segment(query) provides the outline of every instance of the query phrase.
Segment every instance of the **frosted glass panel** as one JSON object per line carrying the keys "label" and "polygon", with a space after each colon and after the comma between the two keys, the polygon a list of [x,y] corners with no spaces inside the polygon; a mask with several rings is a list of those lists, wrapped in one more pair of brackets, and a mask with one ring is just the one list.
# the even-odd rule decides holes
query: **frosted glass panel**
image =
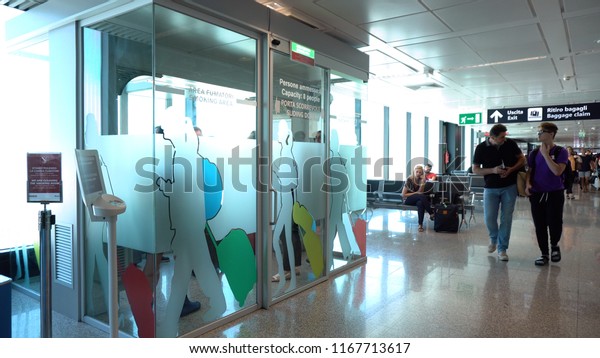
{"label": "frosted glass panel", "polygon": [[[88,116],[84,143],[86,149],[98,149],[106,186],[108,192],[124,200],[127,205],[127,210],[118,217],[117,234],[117,245],[151,253],[167,251],[160,247],[152,238],[162,236],[155,233],[155,228],[168,227],[168,223],[161,222],[161,218],[156,216],[153,209],[157,198],[153,189],[154,178],[152,165],[155,161],[152,155],[153,141],[154,134],[131,136],[100,136],[96,131],[96,123],[92,116]],[[149,175],[142,177],[135,171],[139,167],[145,169]],[[162,233],[165,238],[169,236],[168,231]],[[121,148],[129,148],[125,151]]]}
{"label": "frosted glass panel", "polygon": [[251,163],[256,163],[256,140],[244,139],[239,142],[228,141],[213,137],[200,137],[200,152],[212,162],[216,164],[223,180],[223,193],[220,206],[215,216],[208,222],[215,237],[218,241],[225,237],[232,228],[239,228],[248,233],[256,233],[256,218],[254,214],[256,206],[256,167]]}
{"label": "frosted glass panel", "polygon": [[[257,196],[256,124],[256,39],[214,25],[158,6],[150,5],[84,29],[84,147],[98,149],[102,159],[104,176],[109,189],[127,203],[127,211],[117,219],[117,239],[120,255],[119,268],[122,291],[120,330],[139,337],[175,337],[192,331],[256,303],[258,229],[256,219]],[[88,222],[85,230],[86,254],[86,314],[106,322],[106,289],[105,225]]]}
{"label": "frosted glass panel", "polygon": [[341,145],[339,151],[341,156],[346,159],[346,166],[349,182],[349,189],[347,193],[348,206],[350,211],[358,211],[366,208],[366,187],[367,165],[358,163],[355,159],[360,158],[367,158],[366,148],[362,146],[351,146]]}
{"label": "frosted glass panel", "polygon": [[326,194],[323,190],[325,179],[325,146],[321,141],[324,125],[323,113],[324,69],[291,61],[290,57],[273,51],[273,79],[272,158],[272,166],[273,210],[276,222],[272,226],[271,252],[269,265],[271,278],[271,297],[275,298],[304,286],[325,274],[323,247],[324,224],[327,217],[326,206]]}
{"label": "frosted glass panel", "polygon": [[[325,181],[322,156],[323,150],[323,145],[319,143],[312,143],[294,142],[294,144],[292,152],[297,163],[300,163],[297,196],[297,201],[307,207],[308,211],[312,214],[315,220],[319,220],[324,219],[326,214],[324,205],[325,195],[323,188]],[[274,150],[274,161],[279,157],[278,153]],[[273,144],[277,146],[277,141]]]}
{"label": "frosted glass panel", "polygon": [[328,265],[329,269],[338,269],[359,258],[366,255],[366,233],[360,229],[361,224],[365,224],[363,214],[366,207],[366,180],[367,166],[365,149],[360,145],[362,134],[362,105],[365,94],[365,86],[361,83],[356,82],[338,75],[331,75],[331,98],[330,115],[329,152],[330,174],[329,183],[332,189],[329,193],[330,205],[327,245]]}

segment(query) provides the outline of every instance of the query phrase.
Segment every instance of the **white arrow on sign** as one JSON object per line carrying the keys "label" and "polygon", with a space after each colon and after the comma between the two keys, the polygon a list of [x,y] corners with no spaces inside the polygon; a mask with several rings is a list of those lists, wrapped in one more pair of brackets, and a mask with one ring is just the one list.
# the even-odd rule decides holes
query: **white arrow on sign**
{"label": "white arrow on sign", "polygon": [[496,123],[498,122],[498,118],[502,118],[503,116],[497,109],[495,112],[491,114],[490,118],[494,119],[494,123]]}

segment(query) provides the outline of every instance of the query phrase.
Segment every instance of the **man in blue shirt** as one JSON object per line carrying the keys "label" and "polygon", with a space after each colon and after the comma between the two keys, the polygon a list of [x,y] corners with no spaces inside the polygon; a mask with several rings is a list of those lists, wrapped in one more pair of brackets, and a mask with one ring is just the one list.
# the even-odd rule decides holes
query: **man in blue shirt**
{"label": "man in blue shirt", "polygon": [[[496,124],[491,129],[488,138],[477,146],[474,153],[472,169],[474,174],[484,176],[485,183],[484,190],[484,216],[490,239],[490,243],[487,252],[492,253],[498,249],[498,258],[502,261],[508,261],[507,251],[509,244],[513,214],[517,196],[517,177],[519,169],[524,166],[526,159],[515,141],[506,137],[507,133],[507,127],[501,124]],[[500,210],[500,224],[498,224],[498,214]]]}
{"label": "man in blue shirt", "polygon": [[[561,254],[558,244],[562,233],[564,198],[564,183],[562,175],[568,162],[568,154],[567,149],[554,145],[554,138],[559,129],[555,124],[548,122],[542,122],[538,128],[538,137],[541,143],[540,147],[530,153],[528,160],[529,166],[526,182],[526,192],[530,199],[531,209],[538,245],[541,251],[541,257],[535,260],[535,265],[540,266],[546,265],[550,258],[552,262],[560,262]],[[551,252],[549,252],[548,235],[550,236]]]}

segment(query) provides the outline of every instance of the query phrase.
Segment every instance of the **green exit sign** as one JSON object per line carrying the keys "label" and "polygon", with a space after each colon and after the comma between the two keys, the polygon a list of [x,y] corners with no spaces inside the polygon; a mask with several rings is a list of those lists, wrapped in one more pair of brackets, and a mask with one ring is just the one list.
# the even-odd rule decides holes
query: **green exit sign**
{"label": "green exit sign", "polygon": [[480,113],[469,113],[465,114],[460,114],[459,117],[459,125],[467,125],[482,124],[482,114]]}
{"label": "green exit sign", "polygon": [[300,62],[313,66],[315,65],[315,50],[294,42],[291,42],[291,52],[290,50],[291,59]]}

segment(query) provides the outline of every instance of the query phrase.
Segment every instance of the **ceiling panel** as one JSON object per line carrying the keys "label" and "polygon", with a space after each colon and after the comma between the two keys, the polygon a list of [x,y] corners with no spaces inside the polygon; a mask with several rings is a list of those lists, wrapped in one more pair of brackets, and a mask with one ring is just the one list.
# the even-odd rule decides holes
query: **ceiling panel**
{"label": "ceiling panel", "polygon": [[417,14],[361,25],[361,27],[378,38],[386,42],[391,42],[427,36],[450,32],[450,29],[436,18],[433,14],[426,12]]}
{"label": "ceiling panel", "polygon": [[497,84],[489,84],[478,86],[464,86],[475,92],[479,93],[481,96],[486,97],[515,96],[520,94],[515,89],[511,84],[503,83]]}
{"label": "ceiling panel", "polygon": [[576,78],[577,84],[580,91],[594,91],[596,100],[600,102],[600,92],[598,89],[598,84],[600,81],[600,73],[595,73],[597,74],[593,74],[585,76],[581,76]]}
{"label": "ceiling panel", "polygon": [[384,64],[394,63],[398,63],[395,59],[379,51],[375,50],[374,51],[370,51],[364,52],[369,55],[369,63],[370,67],[377,66]]}
{"label": "ceiling panel", "polygon": [[370,72],[380,77],[384,76],[389,78],[394,77],[404,77],[416,74],[414,70],[400,63],[392,63],[377,65],[370,66]]}
{"label": "ceiling panel", "polygon": [[460,31],[520,21],[534,18],[528,4],[528,0],[505,0],[501,1],[493,0],[462,4],[461,5],[434,11],[437,16],[438,16],[455,31]]}
{"label": "ceiling panel", "polygon": [[520,61],[526,59],[541,57],[549,55],[543,43],[541,42],[535,45],[517,45],[505,48],[501,50],[493,50],[491,49],[478,51],[479,55],[484,59],[486,63],[492,63],[512,61]]}
{"label": "ceiling panel", "polygon": [[368,23],[417,13],[427,11],[417,0],[404,0],[400,1],[392,0],[320,0],[315,2],[318,5],[329,11],[338,15],[355,25]]}
{"label": "ceiling panel", "polygon": [[507,81],[491,66],[486,67],[479,67],[466,70],[459,70],[442,73],[447,77],[460,84],[467,87],[480,85],[504,83]]}
{"label": "ceiling panel", "polygon": [[472,66],[481,64],[485,62],[481,57],[471,51],[463,53],[447,56],[430,58],[422,59],[421,62],[434,69],[437,69],[441,71],[447,71],[447,70],[459,68],[467,66]]}
{"label": "ceiling panel", "polygon": [[533,46],[538,47],[538,44],[543,44],[543,40],[536,25],[526,25],[524,26],[510,27],[503,29],[492,31],[488,31],[462,37],[464,41],[470,45],[475,51],[492,50],[503,52],[509,51],[512,46]]}
{"label": "ceiling panel", "polygon": [[583,55],[579,55],[574,57],[575,67],[575,71],[577,75],[583,77],[594,74],[600,74],[600,52],[596,53]]}
{"label": "ceiling panel", "polygon": [[546,44],[543,40],[536,25],[527,25],[491,31],[465,36],[463,37],[464,41],[476,51],[481,56],[485,63],[492,63],[517,60],[548,55]]}
{"label": "ceiling panel", "polygon": [[467,3],[472,3],[478,0],[422,0],[422,1],[430,10],[434,10],[439,9],[450,7]]}
{"label": "ceiling panel", "polygon": [[547,78],[556,78],[556,74],[554,66],[551,59],[546,58],[536,60],[502,64],[494,66],[494,69],[503,76],[506,80],[518,82],[525,80],[535,80]]}
{"label": "ceiling panel", "polygon": [[542,93],[547,93],[558,92],[562,91],[562,87],[559,80],[553,77],[543,78],[545,77],[541,77],[533,81],[511,82],[512,86],[521,94],[528,95],[534,95]]}
{"label": "ceiling panel", "polygon": [[416,59],[421,59],[444,56],[463,53],[472,51],[465,43],[465,42],[458,38],[448,38],[450,39],[439,40],[410,45],[396,47],[401,51]]}
{"label": "ceiling panel", "polygon": [[592,14],[566,19],[567,27],[569,32],[572,49],[573,52],[582,51],[592,49],[600,50],[600,43],[596,42],[600,39],[600,20],[599,22],[600,12],[597,12]]}
{"label": "ceiling panel", "polygon": [[[459,103],[466,100],[468,100],[472,97],[466,95],[462,92],[457,91],[452,89],[444,89],[440,90],[437,90],[441,97],[435,98],[439,101],[448,100],[453,101]],[[429,93],[427,97],[430,97]]]}
{"label": "ceiling panel", "polygon": [[600,2],[597,0],[563,0],[565,11],[569,12],[592,9],[600,7]]}

